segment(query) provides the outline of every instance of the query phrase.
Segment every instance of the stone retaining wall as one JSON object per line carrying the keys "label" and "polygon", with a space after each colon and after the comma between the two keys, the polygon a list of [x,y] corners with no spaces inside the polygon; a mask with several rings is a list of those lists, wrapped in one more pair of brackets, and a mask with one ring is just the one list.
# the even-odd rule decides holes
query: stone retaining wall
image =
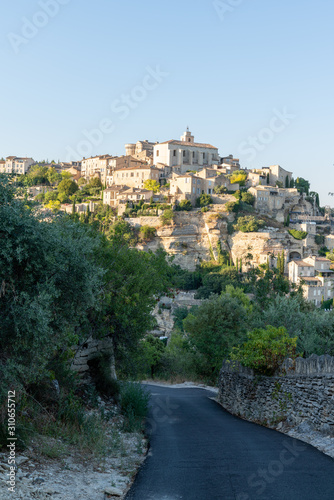
{"label": "stone retaining wall", "polygon": [[110,364],[111,374],[115,379],[116,377],[114,358],[114,352],[113,343],[111,338],[100,339],[96,339],[90,338],[83,344],[79,346],[73,347],[76,351],[75,355],[72,361],[71,368],[76,371],[81,375],[85,375],[89,371],[89,367],[88,362],[92,360],[102,354],[110,355]]}
{"label": "stone retaining wall", "polygon": [[274,377],[256,376],[252,370],[242,367],[236,363],[225,361],[219,377],[219,390],[218,399],[224,408],[234,414],[251,421],[272,425],[286,420],[292,425],[297,425],[305,421],[309,422],[318,430],[328,434],[334,435],[334,358],[330,356],[319,356],[313,355],[307,359],[298,358],[295,362],[287,359],[282,368],[281,373]]}

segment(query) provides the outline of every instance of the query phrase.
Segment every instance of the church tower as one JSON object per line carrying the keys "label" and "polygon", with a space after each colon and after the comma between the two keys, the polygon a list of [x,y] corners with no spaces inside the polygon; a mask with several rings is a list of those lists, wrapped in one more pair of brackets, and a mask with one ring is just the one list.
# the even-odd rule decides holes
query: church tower
{"label": "church tower", "polygon": [[194,143],[194,135],[193,137],[190,131],[188,126],[187,129],[185,133],[181,136],[181,141],[190,144],[190,143]]}

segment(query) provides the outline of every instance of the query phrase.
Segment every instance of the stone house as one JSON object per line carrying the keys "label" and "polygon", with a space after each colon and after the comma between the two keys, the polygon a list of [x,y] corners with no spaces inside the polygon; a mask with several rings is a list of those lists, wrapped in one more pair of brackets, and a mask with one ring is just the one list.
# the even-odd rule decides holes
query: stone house
{"label": "stone house", "polygon": [[289,281],[298,285],[302,284],[304,297],[309,301],[313,302],[315,305],[320,306],[322,300],[334,299],[334,272],[331,268],[331,261],[323,257],[314,256],[310,256],[300,260],[292,260],[288,265],[289,277]]}
{"label": "stone house", "polygon": [[249,192],[255,197],[255,201],[254,208],[259,212],[274,218],[280,222],[284,222],[286,213],[287,215],[293,207],[298,204],[302,195],[297,191],[299,190],[293,188],[289,189],[273,187],[265,185],[258,185],[258,186],[249,188]]}
{"label": "stone house", "polygon": [[177,140],[171,140],[161,143],[156,144],[154,147],[153,164],[161,163],[174,168],[173,171],[180,174],[185,174],[189,170],[199,170],[206,166],[208,167],[221,162],[218,153],[218,149],[209,144],[196,143],[188,128],[179,141]]}
{"label": "stone house", "polygon": [[130,188],[127,186],[123,186],[115,185],[109,187],[103,191],[103,204],[106,204],[112,207],[117,207],[118,205],[118,196],[124,191],[128,190]]}
{"label": "stone house", "polygon": [[127,167],[119,168],[115,169],[113,177],[113,184],[118,185],[126,185],[132,187],[143,189],[145,180],[156,180],[159,184],[160,175],[161,171],[156,167],[148,165],[139,165],[141,166]]}
{"label": "stone house", "polygon": [[170,182],[170,194],[174,199],[174,201],[181,201],[185,199],[190,200],[193,205],[195,205],[196,199],[203,194],[214,195],[214,188],[217,186],[222,186],[227,188],[225,189],[235,191],[239,189],[239,184],[230,184],[229,178],[222,174],[217,174],[217,170],[208,168],[205,168],[196,173],[188,173],[184,175],[178,175],[174,173]]}
{"label": "stone house", "polygon": [[103,185],[106,181],[108,162],[112,157],[107,154],[105,155],[100,155],[88,158],[84,158],[81,162],[81,176],[85,178],[88,182],[92,177],[99,177]]}
{"label": "stone house", "polygon": [[8,156],[10,157],[6,157],[5,162],[1,161],[0,166],[0,173],[13,174],[23,175],[27,173],[31,165],[32,165],[36,162],[31,158],[27,158],[12,156]]}
{"label": "stone house", "polygon": [[132,187],[124,190],[123,190],[117,194],[117,198],[118,202],[126,203],[129,202],[134,204],[137,203],[142,200],[148,204],[153,196],[153,192],[152,190],[142,189]]}
{"label": "stone house", "polygon": [[131,156],[135,159],[144,161],[149,164],[153,164],[153,150],[155,143],[146,140],[144,141],[139,141],[135,144],[126,144],[125,147],[126,155]]}
{"label": "stone house", "polygon": [[272,165],[274,166],[264,167],[260,169],[254,169],[248,172],[248,178],[247,187],[254,187],[260,185],[267,185],[275,187],[277,186],[277,183],[281,184],[282,189],[286,187],[287,181],[289,185],[292,177],[292,173],[284,169],[278,165]]}

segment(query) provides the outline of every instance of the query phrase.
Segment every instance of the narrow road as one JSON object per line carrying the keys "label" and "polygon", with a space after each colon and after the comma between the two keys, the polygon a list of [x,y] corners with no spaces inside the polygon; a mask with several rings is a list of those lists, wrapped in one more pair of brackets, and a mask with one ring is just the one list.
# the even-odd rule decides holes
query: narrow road
{"label": "narrow road", "polygon": [[181,388],[169,388],[151,385],[147,386],[152,395],[150,411],[147,426],[151,444],[148,456],[140,470],[132,487],[126,496],[126,500],[282,500],[334,500],[334,460],[307,444],[274,431],[240,419],[231,415],[210,398],[214,397],[213,393],[203,389]]}

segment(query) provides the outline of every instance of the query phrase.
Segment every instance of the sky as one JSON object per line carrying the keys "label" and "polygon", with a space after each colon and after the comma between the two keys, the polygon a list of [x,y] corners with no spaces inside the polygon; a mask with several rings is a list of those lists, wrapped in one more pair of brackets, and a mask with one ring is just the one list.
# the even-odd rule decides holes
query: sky
{"label": "sky", "polygon": [[334,153],[333,149],[334,85],[334,2],[330,0],[181,0],[93,0],[17,0],[2,2],[0,21],[0,56],[2,64],[0,111],[0,156],[27,156],[39,160],[69,161],[100,154],[125,155],[124,145],[142,140],[163,141],[180,138],[188,125],[197,142],[209,143],[218,148],[221,156],[232,154],[239,159],[243,168],[258,168],[276,164],[311,182],[311,189],[319,192],[321,205],[334,205],[334,197],[327,194],[334,191]]}

